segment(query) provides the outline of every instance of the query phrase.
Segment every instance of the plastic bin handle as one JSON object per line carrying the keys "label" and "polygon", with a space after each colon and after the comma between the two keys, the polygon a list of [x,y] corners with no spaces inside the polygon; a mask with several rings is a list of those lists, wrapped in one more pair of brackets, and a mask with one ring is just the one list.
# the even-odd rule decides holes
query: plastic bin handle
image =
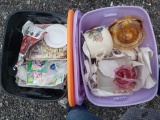
{"label": "plastic bin handle", "polygon": [[41,24],[49,24],[56,23],[63,24],[63,23],[60,17],[47,16],[35,15],[28,15],[29,19],[33,22],[36,23],[34,22],[38,23],[37,22]]}
{"label": "plastic bin handle", "polygon": [[0,47],[0,65],[1,67],[2,59],[2,44]]}
{"label": "plastic bin handle", "polygon": [[111,13],[107,14],[104,14],[104,17],[116,17],[117,15],[117,13]]}
{"label": "plastic bin handle", "polygon": [[20,92],[18,93],[23,94],[29,97],[40,98],[51,98],[52,96],[51,95],[47,95],[43,90],[38,89],[35,89],[31,90],[27,92]]}

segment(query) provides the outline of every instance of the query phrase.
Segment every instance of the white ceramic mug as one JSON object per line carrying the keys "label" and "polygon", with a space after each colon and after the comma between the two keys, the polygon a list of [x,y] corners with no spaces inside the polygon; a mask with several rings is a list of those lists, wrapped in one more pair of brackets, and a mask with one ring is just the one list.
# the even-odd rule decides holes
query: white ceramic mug
{"label": "white ceramic mug", "polygon": [[113,44],[112,38],[110,32],[109,34],[108,28],[107,28],[103,26],[99,26],[101,27],[97,27],[91,30],[86,31],[83,35],[86,41],[88,48],[90,52],[91,58],[95,58],[99,60],[103,59],[105,56],[106,55],[110,54],[112,52]]}

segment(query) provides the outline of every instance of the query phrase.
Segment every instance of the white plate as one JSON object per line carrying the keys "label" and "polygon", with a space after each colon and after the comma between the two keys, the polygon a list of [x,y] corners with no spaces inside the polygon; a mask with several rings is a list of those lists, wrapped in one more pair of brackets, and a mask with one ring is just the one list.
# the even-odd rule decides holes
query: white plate
{"label": "white plate", "polygon": [[48,32],[44,37],[44,39],[48,46],[55,48],[60,48],[66,45],[67,43],[67,28],[64,26],[60,24],[54,24],[46,28],[47,33]]}

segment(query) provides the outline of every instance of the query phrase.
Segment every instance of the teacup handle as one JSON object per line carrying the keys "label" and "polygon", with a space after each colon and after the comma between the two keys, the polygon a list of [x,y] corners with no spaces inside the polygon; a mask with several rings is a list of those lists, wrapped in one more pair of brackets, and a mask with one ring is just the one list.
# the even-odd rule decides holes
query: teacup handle
{"label": "teacup handle", "polygon": [[113,56],[118,57],[122,57],[126,55],[122,54],[124,53],[120,51],[122,53],[119,54],[114,53],[113,49],[112,52]]}
{"label": "teacup handle", "polygon": [[105,56],[107,52],[108,51],[104,50],[101,56],[99,56],[98,51],[102,49],[104,48],[102,48],[100,49],[98,49],[95,54],[95,58],[98,60],[102,60]]}

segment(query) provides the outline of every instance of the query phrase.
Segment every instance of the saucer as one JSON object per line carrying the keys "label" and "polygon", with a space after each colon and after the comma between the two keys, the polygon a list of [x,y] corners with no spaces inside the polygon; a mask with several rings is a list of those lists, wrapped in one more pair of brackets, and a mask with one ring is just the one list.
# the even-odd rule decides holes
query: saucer
{"label": "saucer", "polygon": [[46,28],[46,32],[48,32],[44,37],[44,39],[48,46],[55,48],[60,48],[66,45],[67,43],[67,28],[64,26],[60,24],[54,24]]}

